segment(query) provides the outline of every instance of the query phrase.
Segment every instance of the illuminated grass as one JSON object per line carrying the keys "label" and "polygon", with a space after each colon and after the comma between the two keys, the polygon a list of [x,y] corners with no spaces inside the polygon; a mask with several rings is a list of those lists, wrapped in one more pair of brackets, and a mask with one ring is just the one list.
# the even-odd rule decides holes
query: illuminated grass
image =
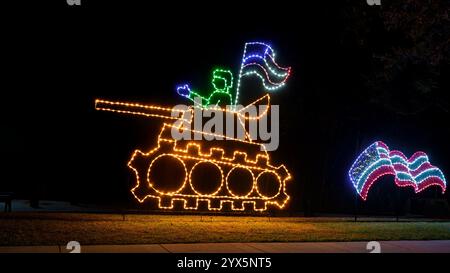
{"label": "illuminated grass", "polygon": [[356,241],[379,240],[411,240],[450,239],[450,222],[365,222],[309,220],[304,218],[279,218],[257,217],[223,216],[135,215],[127,215],[124,221],[122,215],[112,214],[37,213],[0,213],[0,245],[63,245],[72,240],[78,241],[82,244],[136,244],[169,243],[220,242],[274,242],[317,241]]}

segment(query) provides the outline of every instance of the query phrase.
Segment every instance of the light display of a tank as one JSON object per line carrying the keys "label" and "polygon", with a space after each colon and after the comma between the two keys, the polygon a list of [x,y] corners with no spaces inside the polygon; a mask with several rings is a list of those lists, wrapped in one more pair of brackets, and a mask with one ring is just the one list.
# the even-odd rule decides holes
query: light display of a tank
{"label": "light display of a tank", "polygon": [[408,159],[401,151],[390,151],[387,145],[381,141],[377,141],[364,150],[356,159],[349,171],[349,177],[353,184],[357,192],[363,200],[366,200],[371,186],[381,177],[385,175],[393,175],[395,178],[395,184],[400,187],[413,187],[416,193],[420,192],[433,185],[438,186],[442,189],[443,194],[446,189],[446,181],[444,175],[440,169],[430,164],[427,154],[423,152],[416,152]]}
{"label": "light display of a tank", "polygon": [[[194,105],[185,110],[178,110],[178,117],[173,116],[172,108],[134,103],[111,101],[100,99],[95,100],[95,108],[98,110],[156,118],[160,118],[166,121],[176,121],[172,123],[164,123],[157,139],[157,146],[145,152],[136,149],[127,165],[136,174],[136,184],[131,191],[134,197],[141,203],[149,199],[157,200],[158,207],[162,209],[173,209],[175,200],[183,203],[183,209],[198,210],[200,202],[206,202],[208,210],[221,211],[226,203],[230,203],[232,210],[243,211],[249,206],[256,211],[265,211],[270,206],[284,208],[289,199],[286,189],[286,182],[292,178],[284,165],[271,165],[270,156],[264,144],[253,141],[245,130],[244,120],[259,119],[265,115],[270,104],[270,96],[266,94],[251,104],[241,109],[236,108],[242,77],[255,75],[260,79],[265,90],[274,90],[283,86],[290,74],[290,68],[282,68],[276,64],[274,51],[268,44],[257,42],[245,43],[243,57],[235,89],[233,89],[233,74],[231,70],[220,68],[212,72],[212,91],[208,92],[193,91],[188,84],[181,84],[175,89],[178,94],[194,102]],[[246,138],[242,139],[195,130],[185,125],[191,123],[196,112],[193,108],[209,109],[210,107],[228,114],[236,115],[245,132]],[[170,135],[173,129],[203,136],[213,135],[227,141],[185,140],[176,140]],[[243,114],[246,108],[261,102],[267,102],[267,109],[258,116],[248,116]],[[231,109],[223,106],[232,105]]]}

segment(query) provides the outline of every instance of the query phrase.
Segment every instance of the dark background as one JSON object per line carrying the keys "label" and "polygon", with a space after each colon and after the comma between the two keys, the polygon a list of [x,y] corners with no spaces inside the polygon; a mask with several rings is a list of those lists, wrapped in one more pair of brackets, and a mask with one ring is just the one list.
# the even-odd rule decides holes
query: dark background
{"label": "dark background", "polygon": [[[276,51],[278,64],[292,67],[292,75],[285,87],[272,95],[272,104],[280,104],[280,147],[272,155],[273,163],[284,163],[293,174],[288,190],[292,198],[288,211],[313,215],[319,213],[354,213],[355,191],[346,174],[356,156],[374,141],[380,140],[409,156],[419,149],[428,153],[432,164],[440,167],[444,174],[449,174],[450,137],[449,114],[449,22],[447,1],[382,1],[382,6],[370,6],[364,1],[301,1],[296,4],[282,1],[264,2],[231,1],[192,3],[165,2],[145,5],[139,1],[82,1],[81,7],[68,7],[65,2],[24,4],[2,10],[2,72],[1,139],[2,155],[0,191],[14,191],[21,198],[52,199],[124,208],[138,207],[129,191],[135,182],[134,174],[125,165],[134,149],[146,150],[154,146],[162,121],[94,111],[94,98],[113,99],[171,106],[185,101],[174,92],[176,83],[189,82],[202,90],[208,87],[211,71],[215,66],[230,67],[237,74],[244,43],[253,40],[269,41]],[[372,213],[414,212],[408,204],[425,200],[449,199],[448,191],[443,197],[439,190],[432,187],[417,195],[412,188],[396,188],[391,176],[373,185],[366,204],[359,204],[360,210]],[[244,94],[243,103],[253,101],[259,94]],[[432,212],[424,206],[415,209],[422,214]]]}

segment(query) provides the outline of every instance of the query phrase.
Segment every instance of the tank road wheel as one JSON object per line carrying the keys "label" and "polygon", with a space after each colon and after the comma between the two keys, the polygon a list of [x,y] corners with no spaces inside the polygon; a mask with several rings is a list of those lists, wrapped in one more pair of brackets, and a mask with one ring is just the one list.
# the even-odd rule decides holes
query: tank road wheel
{"label": "tank road wheel", "polygon": [[227,175],[226,180],[226,185],[228,190],[230,194],[236,197],[245,197],[249,196],[253,189],[254,185],[254,178],[253,173],[249,170],[245,168],[241,167],[233,167]]}
{"label": "tank road wheel", "polygon": [[274,197],[278,195],[280,193],[282,184],[279,177],[274,173],[268,171],[264,171],[257,176],[256,181],[256,189],[259,195],[263,198],[269,199]]}
{"label": "tank road wheel", "polygon": [[219,191],[223,183],[223,174],[221,169],[216,163],[204,161],[200,161],[195,164],[191,170],[189,177],[190,184],[195,193],[202,196],[208,196],[217,194]]}
{"label": "tank road wheel", "polygon": [[168,194],[170,195],[176,193],[181,190],[184,186],[186,182],[187,178],[187,171],[184,162],[178,158],[172,155],[167,154],[163,154],[155,158],[151,163],[147,173],[147,178],[148,182],[158,193],[163,194]]}

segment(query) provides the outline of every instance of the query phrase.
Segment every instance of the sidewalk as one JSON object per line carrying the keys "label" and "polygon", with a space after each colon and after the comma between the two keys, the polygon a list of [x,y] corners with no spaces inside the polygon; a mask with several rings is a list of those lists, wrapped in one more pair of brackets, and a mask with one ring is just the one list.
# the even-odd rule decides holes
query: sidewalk
{"label": "sidewalk", "polygon": [[[81,253],[368,253],[367,246],[367,242],[299,242],[297,243],[206,243],[184,244],[159,244],[137,245],[89,245],[81,246]],[[380,241],[381,249],[381,253],[450,253],[450,240],[437,240],[433,241]],[[66,246],[17,246],[9,247],[0,246],[0,253],[67,253]]]}

